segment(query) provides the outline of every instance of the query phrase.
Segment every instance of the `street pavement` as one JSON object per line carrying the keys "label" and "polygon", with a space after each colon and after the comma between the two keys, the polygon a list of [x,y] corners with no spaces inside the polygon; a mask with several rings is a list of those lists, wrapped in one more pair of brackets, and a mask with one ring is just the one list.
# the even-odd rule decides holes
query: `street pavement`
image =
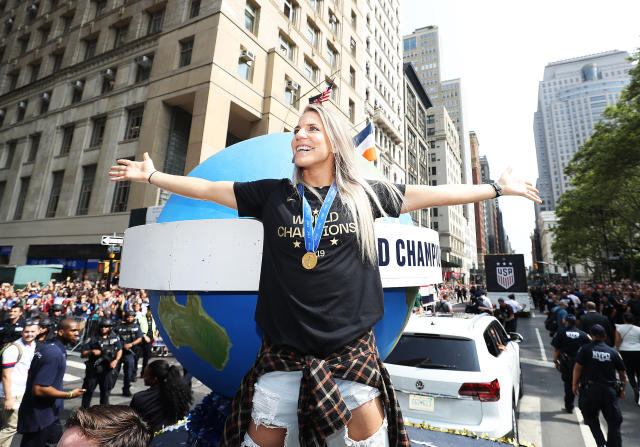
{"label": "street pavement", "polygon": [[[572,414],[565,413],[562,409],[564,405],[564,389],[560,374],[553,366],[553,349],[550,344],[551,339],[544,327],[545,315],[534,311],[531,318],[519,318],[517,332],[523,336],[524,340],[520,345],[521,366],[524,377],[524,395],[519,404],[519,419],[520,441],[524,443],[533,443],[537,447],[572,447],[576,446],[597,447],[588,427],[584,423],[576,402],[576,408]],[[627,386],[627,396],[620,401],[623,416],[622,431],[623,446],[636,446],[640,444],[640,407],[634,404],[631,386]],[[607,430],[605,420],[601,417],[601,425],[606,437]],[[454,310],[463,310],[464,305],[456,305]]]}
{"label": "street pavement", "polygon": [[[519,318],[518,331],[525,338],[520,346],[521,364],[524,380],[524,395],[520,402],[519,411],[520,442],[535,444],[536,447],[596,447],[595,443],[588,427],[584,425],[580,411],[576,408],[572,414],[568,414],[563,411],[563,385],[559,374],[552,365],[553,350],[550,344],[550,338],[544,327],[545,316],[534,311],[531,318]],[[628,385],[626,398],[620,401],[624,420],[622,426],[623,446],[640,446],[640,408],[633,403],[631,389]],[[65,390],[81,387],[84,374],[84,360],[71,353],[67,361],[67,372],[64,379]],[[122,396],[122,375],[121,373],[110,398],[110,403],[128,405],[131,399]],[[200,402],[210,391],[206,386],[193,378],[194,405]],[[64,400],[65,410],[61,419],[65,422],[69,413],[80,406],[81,399],[77,398],[69,401]],[[132,394],[146,389],[141,378],[132,385]],[[99,403],[99,391],[97,387],[93,396],[92,404]],[[16,435],[11,446],[19,447],[20,435]],[[461,312],[464,308],[464,304],[456,304],[453,309]],[[601,425],[606,436],[606,423],[601,416]],[[165,357],[172,365],[178,362],[172,357]]]}

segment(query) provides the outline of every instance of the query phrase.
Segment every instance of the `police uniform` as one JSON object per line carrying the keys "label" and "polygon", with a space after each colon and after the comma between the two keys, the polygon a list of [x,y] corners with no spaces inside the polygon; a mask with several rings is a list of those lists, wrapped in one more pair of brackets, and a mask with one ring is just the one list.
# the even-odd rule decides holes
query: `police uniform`
{"label": "police uniform", "polygon": [[84,351],[97,349],[101,351],[101,355],[97,356],[90,354],[86,363],[85,376],[82,387],[86,390],[82,397],[82,408],[89,408],[91,404],[92,394],[98,384],[100,391],[100,404],[109,404],[109,397],[111,390],[115,384],[117,376],[117,370],[111,368],[109,364],[116,359],[117,352],[122,350],[122,344],[120,338],[112,330],[104,337],[98,335],[89,339],[82,349]]}
{"label": "police uniform", "polygon": [[564,389],[565,393],[564,398],[566,412],[573,412],[575,396],[572,389],[572,379],[573,371],[577,354],[581,346],[591,342],[590,337],[582,330],[572,327],[557,332],[551,342],[552,346],[558,350],[560,354],[558,358],[561,377],[564,383]]}
{"label": "police uniform", "polygon": [[21,338],[23,329],[24,329],[25,321],[21,316],[15,323],[11,323],[8,319],[0,324],[0,347],[4,346],[5,344],[13,342]]}
{"label": "police uniform", "polygon": [[[581,383],[579,398],[579,406],[585,422],[589,427],[598,446],[621,447],[621,430],[622,416],[616,392],[614,385],[616,381],[616,371],[624,371],[625,368],[621,357],[617,351],[602,341],[598,340],[583,346],[579,351],[575,361],[582,366]],[[601,410],[608,426],[608,434],[606,442],[600,426],[598,414]]]}
{"label": "police uniform", "polygon": [[120,365],[123,365],[124,374],[123,393],[125,396],[130,395],[130,383],[135,380],[134,369],[135,355],[133,349],[124,349],[124,345],[131,343],[137,339],[142,337],[142,333],[138,324],[134,322],[130,324],[126,323],[119,325],[116,331],[119,337],[123,347],[123,354],[120,363],[117,367],[119,372]]}

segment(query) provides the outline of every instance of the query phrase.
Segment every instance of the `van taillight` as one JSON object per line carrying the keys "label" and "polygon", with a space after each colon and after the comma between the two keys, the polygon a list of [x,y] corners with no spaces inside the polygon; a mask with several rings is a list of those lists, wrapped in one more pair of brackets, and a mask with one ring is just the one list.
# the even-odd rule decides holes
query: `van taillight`
{"label": "van taillight", "polygon": [[483,402],[494,402],[500,400],[500,386],[497,378],[489,383],[463,383],[458,392],[461,396],[469,396],[477,399]]}

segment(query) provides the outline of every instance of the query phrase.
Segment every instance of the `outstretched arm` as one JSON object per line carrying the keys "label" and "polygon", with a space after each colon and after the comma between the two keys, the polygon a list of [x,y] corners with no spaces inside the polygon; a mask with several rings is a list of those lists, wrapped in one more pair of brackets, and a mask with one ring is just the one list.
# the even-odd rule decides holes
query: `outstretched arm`
{"label": "outstretched arm", "polygon": [[146,151],[143,156],[143,161],[139,162],[123,159],[117,160],[118,165],[111,166],[109,173],[110,181],[126,181],[147,182],[173,193],[190,198],[214,202],[237,210],[237,205],[232,181],[218,181],[214,182],[199,178],[167,174],[156,170],[150,157]]}
{"label": "outstretched arm", "polygon": [[[451,184],[442,186],[406,185],[405,200],[401,212],[403,213],[429,207],[471,203],[494,198],[496,194],[495,188],[488,184],[475,185],[463,184]],[[533,201],[541,203],[539,192],[531,183],[513,175],[510,167],[501,176],[497,183],[502,187],[504,195],[510,195],[521,196]]]}

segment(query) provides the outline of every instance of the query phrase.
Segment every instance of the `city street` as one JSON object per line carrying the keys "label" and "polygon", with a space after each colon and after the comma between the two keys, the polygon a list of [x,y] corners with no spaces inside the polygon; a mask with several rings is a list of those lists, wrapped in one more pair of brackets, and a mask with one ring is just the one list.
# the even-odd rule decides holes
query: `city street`
{"label": "city street", "polygon": [[[537,447],[560,447],[575,446],[596,447],[588,427],[582,422],[582,417],[577,407],[573,414],[568,414],[563,411],[563,386],[558,372],[552,367],[553,351],[550,345],[550,339],[543,325],[545,316],[536,313],[531,319],[521,318],[518,323],[518,332],[524,336],[524,342],[520,345],[522,371],[524,375],[524,395],[521,400],[519,418],[520,440],[524,443],[533,443]],[[621,402],[624,420],[622,427],[623,445],[632,446],[640,439],[640,407],[633,405],[629,386],[626,397]],[[81,387],[84,374],[84,361],[72,353],[68,356],[65,380],[65,390]],[[110,403],[128,405],[131,399],[122,396],[122,373],[111,395]],[[210,390],[195,378],[193,380],[194,404],[198,404]],[[80,398],[65,402],[65,410],[62,420],[66,419],[70,411],[80,407]],[[131,386],[133,393],[146,389],[141,378]],[[92,404],[98,404],[99,392],[95,389]],[[17,435],[10,446],[19,446],[20,435]],[[173,357],[166,357],[167,361],[173,364],[177,363]],[[601,417],[602,428],[606,435],[606,425]],[[455,305],[456,310],[462,309],[460,305]]]}
{"label": "city street", "polygon": [[[563,412],[563,385],[559,374],[553,366],[553,351],[548,333],[544,328],[545,315],[536,315],[530,319],[520,318],[518,324],[518,332],[523,335],[524,341],[521,345],[521,363],[525,386],[524,395],[520,404],[520,438],[522,442],[534,443],[538,447],[554,447],[577,446],[596,447],[595,443],[588,427],[582,423],[582,417],[576,405],[573,415]],[[623,417],[622,431],[623,445],[629,446],[636,445],[640,436],[640,407],[633,405],[631,388],[627,385],[627,395],[621,402]],[[601,416],[601,423],[606,437],[606,424]]]}

